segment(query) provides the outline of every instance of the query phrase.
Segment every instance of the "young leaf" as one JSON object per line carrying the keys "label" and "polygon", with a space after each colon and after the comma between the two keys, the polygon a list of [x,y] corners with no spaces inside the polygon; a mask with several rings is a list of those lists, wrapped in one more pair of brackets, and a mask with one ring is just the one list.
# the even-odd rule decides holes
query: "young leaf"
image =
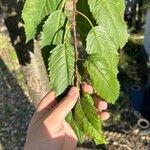
{"label": "young leaf", "polygon": [[25,23],[25,31],[27,40],[25,41],[28,41],[34,38],[34,37],[36,33],[37,26],[39,25],[43,18],[51,13],[56,10],[59,9],[62,4],[61,1],[63,0],[26,0],[22,14],[22,17]]}
{"label": "young leaf", "polygon": [[49,68],[50,83],[57,96],[61,94],[65,91],[68,86],[68,85],[72,85],[74,80],[74,64],[75,62],[74,49],[72,45],[68,43],[64,43],[64,44],[59,45],[55,48],[52,51],[52,53],[49,59]]}
{"label": "young leaf", "polygon": [[42,35],[41,39],[42,47],[46,46],[47,45],[57,45],[62,44],[63,38],[63,34],[64,30],[63,32],[62,27],[64,26],[66,18],[61,10],[60,10],[53,12],[49,17],[45,23],[43,27]]}
{"label": "young leaf", "polygon": [[88,136],[92,137],[96,144],[100,144],[105,143],[105,140],[102,133],[101,127],[101,123],[100,119],[96,113],[96,110],[94,106],[93,107],[93,102],[91,101],[93,101],[92,97],[88,94],[84,94],[81,100],[78,101],[75,107],[75,119],[78,125],[82,131],[83,133],[84,131],[85,135],[90,135]]}
{"label": "young leaf", "polygon": [[89,56],[88,60],[85,62],[85,66],[87,70],[92,81],[92,86],[93,84],[94,89],[97,93],[100,96],[108,102],[114,104],[117,99],[119,95],[119,92],[120,88],[119,83],[117,79],[117,74],[115,70],[109,63],[99,55],[98,54],[94,54],[90,56]]}
{"label": "young leaf", "polygon": [[87,45],[86,50],[88,54],[92,54],[96,53],[100,55],[101,58],[106,59],[111,66],[112,67],[116,70],[117,73],[117,67],[119,59],[118,53],[117,50],[118,50],[116,46],[114,44],[110,37],[108,32],[105,31],[103,27],[99,26],[95,26],[97,27],[93,27],[89,33],[86,40],[87,41]]}
{"label": "young leaf", "polygon": [[122,48],[125,44],[127,41],[128,37],[127,32],[127,28],[125,23],[123,19],[124,13],[123,15],[124,10],[125,6],[124,8],[125,2],[122,0],[121,1],[119,0],[115,1],[111,0],[88,0],[88,3],[91,11],[98,24],[99,25],[103,27],[109,34],[111,36],[112,42],[113,40],[117,48]]}

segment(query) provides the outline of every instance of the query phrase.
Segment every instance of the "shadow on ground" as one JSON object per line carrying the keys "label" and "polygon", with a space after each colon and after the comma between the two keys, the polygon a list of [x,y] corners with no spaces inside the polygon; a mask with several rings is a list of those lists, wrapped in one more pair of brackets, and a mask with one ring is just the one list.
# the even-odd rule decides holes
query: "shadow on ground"
{"label": "shadow on ground", "polygon": [[23,149],[23,147],[25,140],[26,132],[29,120],[31,117],[34,110],[34,106],[30,103],[28,98],[24,93],[21,87],[18,82],[15,78],[13,74],[9,70],[2,59],[0,57],[0,143],[3,150],[19,150]]}
{"label": "shadow on ground", "polygon": [[1,15],[4,21],[8,31],[11,41],[12,44],[15,49],[16,53],[18,57],[19,63],[21,65],[26,65],[26,64],[31,62],[30,54],[28,53],[33,52],[33,42],[28,42],[26,45],[26,40],[25,33],[23,25],[23,20],[21,18],[21,14],[23,7],[24,2],[22,0],[16,1],[18,0],[2,0],[2,6],[0,6],[2,10],[3,14]]}

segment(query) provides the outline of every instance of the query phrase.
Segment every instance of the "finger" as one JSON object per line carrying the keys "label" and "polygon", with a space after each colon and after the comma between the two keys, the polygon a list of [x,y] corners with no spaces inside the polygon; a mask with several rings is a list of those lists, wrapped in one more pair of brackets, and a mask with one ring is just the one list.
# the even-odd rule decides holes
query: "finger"
{"label": "finger", "polygon": [[109,107],[108,106],[107,102],[99,100],[100,101],[96,101],[95,104],[96,108],[100,110],[105,110]]}
{"label": "finger", "polygon": [[72,87],[66,97],[58,104],[57,105],[51,113],[52,114],[48,116],[46,120],[49,122],[50,120],[51,122],[51,118],[55,118],[54,117],[59,120],[61,120],[61,121],[65,119],[66,115],[70,112],[76,103],[79,96],[79,92],[77,88],[78,87]]}
{"label": "finger", "polygon": [[42,99],[37,108],[37,112],[41,111],[45,109],[45,110],[48,109],[50,110],[51,109],[56,106],[57,103],[55,99],[55,95],[53,91],[51,91]]}
{"label": "finger", "polygon": [[108,106],[107,102],[103,101],[102,99],[97,96],[94,95],[94,103],[96,108],[100,110],[106,110]]}
{"label": "finger", "polygon": [[101,120],[105,121],[106,120],[110,117],[110,114],[107,112],[98,112],[99,117],[100,115]]}
{"label": "finger", "polygon": [[91,85],[90,85],[85,82],[83,83],[82,84],[82,89],[83,91],[88,93],[91,94],[93,93],[93,89]]}

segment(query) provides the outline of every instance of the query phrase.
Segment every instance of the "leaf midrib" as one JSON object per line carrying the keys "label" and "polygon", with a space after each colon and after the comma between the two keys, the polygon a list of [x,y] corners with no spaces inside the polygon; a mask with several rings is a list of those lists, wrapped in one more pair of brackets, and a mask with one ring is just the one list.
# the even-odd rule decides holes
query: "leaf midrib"
{"label": "leaf midrib", "polygon": [[65,44],[64,42],[64,46],[63,49],[64,47],[65,59],[66,61],[65,60],[67,71],[67,77],[68,81],[67,79],[68,83],[69,86],[69,81],[70,83],[69,79],[70,81],[69,74],[68,65],[68,61],[66,55],[66,50],[65,49],[68,49],[66,48],[67,46],[66,42]]}

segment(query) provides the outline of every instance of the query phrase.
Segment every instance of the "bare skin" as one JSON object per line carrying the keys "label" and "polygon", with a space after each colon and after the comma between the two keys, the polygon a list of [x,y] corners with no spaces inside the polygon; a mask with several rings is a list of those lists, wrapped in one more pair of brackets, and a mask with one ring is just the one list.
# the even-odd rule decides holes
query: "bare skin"
{"label": "bare skin", "polygon": [[[79,96],[79,92],[77,88],[76,87],[72,87],[68,93],[59,104],[56,101],[55,95],[53,91],[49,92],[41,101],[36,111],[31,120],[28,128],[27,137],[25,145],[24,150],[72,150],[76,149],[77,145],[77,138],[74,132],[70,126],[65,120],[66,115],[70,112],[76,103]],[[107,104],[106,102],[101,100],[97,97],[95,97],[95,104],[96,108],[102,110],[106,110],[107,108]],[[93,90],[91,86],[86,83],[85,82],[82,86],[82,90],[91,94]],[[107,112],[98,112],[99,115],[102,120],[107,120],[109,117],[109,113]]]}

